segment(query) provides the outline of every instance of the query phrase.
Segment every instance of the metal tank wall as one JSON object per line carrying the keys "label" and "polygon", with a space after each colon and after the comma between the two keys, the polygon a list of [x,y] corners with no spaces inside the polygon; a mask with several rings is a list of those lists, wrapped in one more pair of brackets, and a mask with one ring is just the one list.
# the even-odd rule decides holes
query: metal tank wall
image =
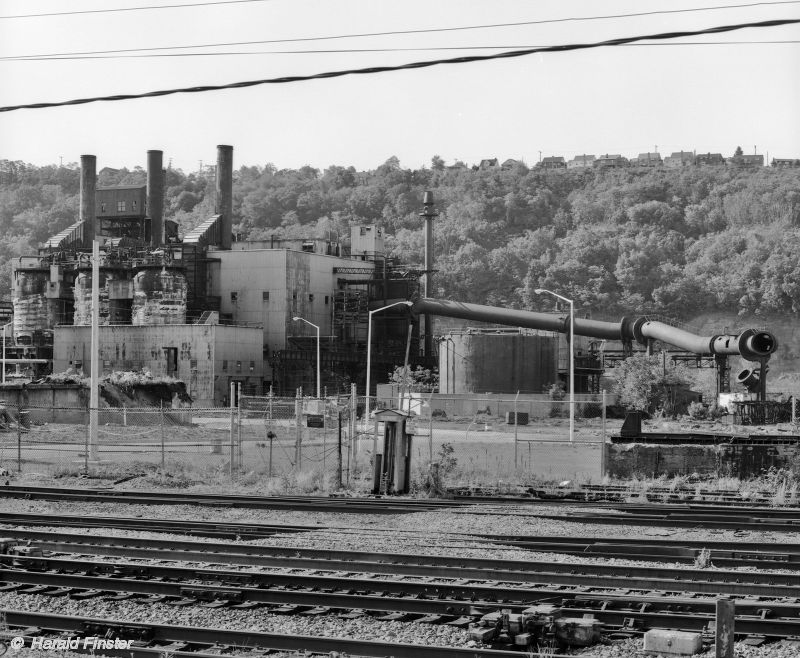
{"label": "metal tank wall", "polygon": [[439,343],[439,392],[443,394],[478,393],[515,393],[519,391],[529,393],[541,393],[544,387],[557,381],[558,336],[532,335],[502,332],[498,333],[453,333],[443,336]]}
{"label": "metal tank wall", "polygon": [[180,270],[150,268],[140,270],[133,278],[132,325],[186,324],[186,315],[187,284],[185,275]]}
{"label": "metal tank wall", "polygon": [[[74,308],[73,325],[91,325],[92,319],[92,272],[81,272],[75,279],[73,288],[74,300]],[[100,271],[99,285],[99,325],[110,325],[109,284],[115,278],[113,274]]]}
{"label": "metal tank wall", "polygon": [[13,332],[15,340],[26,343],[26,339],[31,340],[36,332],[51,331],[57,321],[57,305],[56,300],[48,299],[46,294],[49,280],[49,271],[29,272],[19,271],[14,280],[13,301]]}

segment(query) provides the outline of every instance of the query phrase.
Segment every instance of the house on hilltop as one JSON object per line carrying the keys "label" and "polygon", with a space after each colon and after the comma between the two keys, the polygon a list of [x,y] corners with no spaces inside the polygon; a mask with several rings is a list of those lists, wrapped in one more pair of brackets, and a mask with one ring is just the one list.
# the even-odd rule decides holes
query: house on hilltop
{"label": "house on hilltop", "polygon": [[649,152],[645,153],[641,153],[635,158],[631,159],[631,165],[642,167],[654,167],[661,166],[663,163],[662,159],[659,153],[655,152]]}
{"label": "house on hilltop", "polygon": [[595,159],[595,155],[588,155],[585,154],[576,156],[566,164],[568,169],[583,168],[590,168],[593,166]]}
{"label": "house on hilltop", "polygon": [[566,169],[566,164],[565,159],[561,156],[544,157],[539,164],[542,168],[547,169]]}
{"label": "house on hilltop", "polygon": [[698,154],[695,159],[695,163],[698,165],[704,165],[713,166],[724,165],[725,161],[724,157],[719,153],[708,153],[706,154]]}
{"label": "house on hilltop", "polygon": [[597,158],[593,163],[594,167],[601,168],[609,168],[626,167],[629,163],[628,159],[618,154],[606,154]]}
{"label": "house on hilltop", "polygon": [[669,156],[664,159],[664,165],[668,168],[677,168],[687,166],[695,165],[695,156],[693,152],[687,152],[681,151],[679,152],[674,152]]}

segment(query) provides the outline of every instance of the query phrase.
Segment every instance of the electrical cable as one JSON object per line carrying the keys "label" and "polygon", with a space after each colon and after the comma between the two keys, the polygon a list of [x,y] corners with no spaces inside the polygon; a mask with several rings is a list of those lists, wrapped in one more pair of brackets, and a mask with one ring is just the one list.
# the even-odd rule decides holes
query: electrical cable
{"label": "electrical cable", "polygon": [[[57,61],[127,59],[174,57],[205,57],[228,56],[269,55],[322,54],[350,54],[404,52],[420,52],[466,50],[496,50],[532,48],[538,48],[543,46],[504,45],[506,46],[460,46],[438,47],[396,48],[352,49],[273,51],[247,51],[141,54],[117,55],[94,55],[30,57],[14,61]],[[625,47],[672,46],[726,45],[765,45],[798,44],[800,40],[773,40],[771,41],[719,41],[664,43],[639,43],[621,44]]]}
{"label": "electrical cable", "polygon": [[391,31],[294,38],[236,42],[226,42],[180,46],[171,46],[90,51],[83,51],[64,53],[40,53],[32,55],[9,56],[1,58],[7,60],[62,56],[93,55],[133,52],[146,52],[160,50],[185,50],[193,48],[203,48],[307,42],[356,38],[394,36],[463,31],[548,24],[552,23],[603,20],[687,12],[706,11],[721,9],[744,8],[765,4],[799,4],[800,0],[780,0],[776,2],[756,3],[748,5],[735,5],[675,10],[664,10],[626,14],[550,19],[531,21],[438,28],[428,28],[413,30]]}
{"label": "electrical cable", "polygon": [[61,12],[53,12],[37,14],[29,14],[0,16],[0,20],[48,17],[89,14],[112,13],[125,12],[146,10],[197,7],[216,5],[220,5],[239,4],[261,2],[270,2],[273,0],[215,0],[210,2],[200,3],[193,3],[170,5],[155,5],[147,6],[89,10],[80,10]]}
{"label": "electrical cable", "polygon": [[126,100],[158,97],[181,93],[197,93],[230,89],[237,89],[270,84],[280,84],[342,77],[348,75],[360,75],[426,68],[439,65],[471,63],[499,59],[515,58],[543,52],[561,52],[618,46],[637,41],[664,40],[704,34],[715,34],[750,28],[766,28],[800,23],[800,19],[777,19],[768,21],[720,26],[699,30],[671,32],[658,34],[619,38],[593,43],[564,45],[502,52],[494,54],[466,56],[446,59],[427,60],[392,66],[379,66],[356,69],[348,69],[308,75],[299,75],[257,80],[252,80],[220,85],[209,85],[161,90],[134,94],[123,94],[76,99],[66,101],[37,103],[0,107],[0,112],[7,112],[21,109],[39,109],[84,104],[103,101],[111,102]]}

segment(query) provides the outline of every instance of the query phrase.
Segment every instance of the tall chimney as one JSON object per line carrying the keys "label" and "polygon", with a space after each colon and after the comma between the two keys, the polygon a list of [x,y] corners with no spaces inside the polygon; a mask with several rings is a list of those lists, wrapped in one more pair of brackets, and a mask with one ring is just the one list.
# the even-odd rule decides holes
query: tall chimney
{"label": "tall chimney", "polygon": [[96,193],[96,156],[92,155],[80,155],[81,166],[80,189],[80,219],[84,222],[83,237],[83,242],[84,246],[91,247],[92,243],[95,238],[97,230],[96,223],[96,201],[95,197]]}
{"label": "tall chimney", "polygon": [[162,170],[163,154],[162,150],[147,150],[147,185],[146,192],[147,214],[150,218],[150,243],[152,247],[160,247],[164,241],[163,207],[164,191],[164,179]]}
{"label": "tall chimney", "polygon": [[232,183],[233,163],[232,159],[233,147],[228,145],[217,145],[216,187],[216,213],[221,215],[221,228],[220,249],[230,249],[232,244]]}
{"label": "tall chimney", "polygon": [[[424,272],[422,282],[422,297],[430,297],[434,292],[432,279],[434,267],[434,249],[433,220],[438,214],[434,209],[433,191],[425,191],[423,200],[424,210],[420,215],[424,220],[425,224],[424,245]],[[432,315],[426,313],[424,325],[424,352],[426,358],[431,358],[433,351],[432,347],[433,329]]]}

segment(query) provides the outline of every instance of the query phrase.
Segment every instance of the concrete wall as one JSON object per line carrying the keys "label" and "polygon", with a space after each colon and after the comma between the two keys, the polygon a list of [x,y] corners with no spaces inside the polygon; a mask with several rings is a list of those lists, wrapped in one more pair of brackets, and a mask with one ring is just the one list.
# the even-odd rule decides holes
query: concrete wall
{"label": "concrete wall", "polygon": [[[103,374],[116,370],[148,370],[155,376],[170,375],[186,383],[188,392],[197,407],[220,404],[231,380],[259,386],[264,376],[262,352],[262,332],[261,328],[212,325],[174,325],[140,326],[118,325],[99,327],[101,370]],[[70,368],[80,367],[86,374],[91,370],[91,327],[56,327],[54,334],[54,373],[63,372]],[[169,373],[166,348],[176,348],[176,371]]]}
{"label": "concrete wall", "polygon": [[16,409],[18,405],[30,408],[30,417],[32,422],[84,423],[88,423],[89,389],[78,384],[27,384],[15,383],[0,384],[0,400],[4,400],[5,404],[12,416],[16,416]]}
{"label": "concrete wall", "polygon": [[739,444],[699,445],[659,445],[635,443],[610,444],[606,445],[607,456],[606,463],[609,476],[619,478],[671,476],[697,474],[710,476],[747,478],[762,475],[771,468],[787,467],[800,458],[800,446],[789,443],[743,445]]}

